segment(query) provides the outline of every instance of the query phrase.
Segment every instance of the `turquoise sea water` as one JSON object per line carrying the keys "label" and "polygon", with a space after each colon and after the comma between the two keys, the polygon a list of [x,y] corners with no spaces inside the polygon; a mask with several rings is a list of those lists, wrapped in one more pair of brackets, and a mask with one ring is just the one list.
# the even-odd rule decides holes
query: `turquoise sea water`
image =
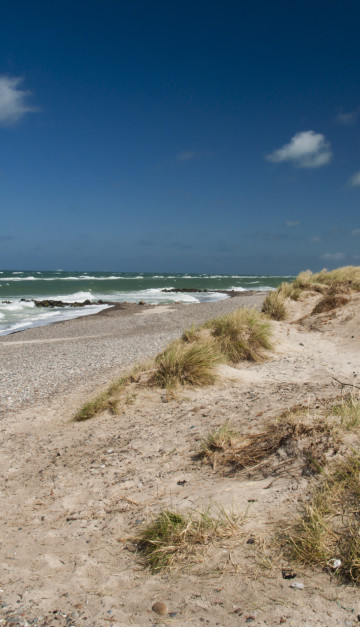
{"label": "turquoise sea water", "polygon": [[[77,272],[7,271],[0,271],[0,336],[34,326],[41,326],[76,317],[96,313],[105,306],[94,304],[80,308],[55,308],[50,310],[43,308],[36,308],[34,304],[20,299],[50,299],[71,302],[82,302],[89,300],[94,303],[99,300],[115,302],[136,302],[141,301],[154,304],[174,302],[195,303],[226,298],[219,290],[268,290],[277,287],[281,282],[293,280],[293,276],[244,275],[238,274],[228,275],[206,274],[171,274],[91,272]],[[207,293],[166,293],[161,290],[173,288],[209,290]]]}

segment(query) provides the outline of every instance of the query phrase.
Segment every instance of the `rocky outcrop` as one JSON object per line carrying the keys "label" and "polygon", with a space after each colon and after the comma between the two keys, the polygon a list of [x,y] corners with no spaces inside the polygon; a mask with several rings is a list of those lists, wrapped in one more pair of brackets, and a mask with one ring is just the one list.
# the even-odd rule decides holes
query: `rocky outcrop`
{"label": "rocky outcrop", "polygon": [[66,302],[59,300],[51,300],[47,299],[45,300],[34,300],[35,306],[38,307],[54,308],[55,307],[82,307],[87,306],[93,304],[90,300],[86,300],[82,302]]}

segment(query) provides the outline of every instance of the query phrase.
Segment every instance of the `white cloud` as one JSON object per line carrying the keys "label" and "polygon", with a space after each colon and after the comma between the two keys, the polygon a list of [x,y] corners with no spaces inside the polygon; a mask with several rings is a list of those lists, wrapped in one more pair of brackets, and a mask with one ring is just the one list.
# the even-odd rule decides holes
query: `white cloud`
{"label": "white cloud", "polygon": [[360,235],[360,228],[359,228],[352,230],[351,234],[354,235]]}
{"label": "white cloud", "polygon": [[360,186],[360,171],[359,171],[355,173],[348,179],[347,186],[350,187],[355,187]]}
{"label": "white cloud", "polygon": [[286,224],[286,227],[296,227],[300,226],[300,221],[293,221],[287,220],[285,224]]}
{"label": "white cloud", "polygon": [[346,126],[351,126],[355,124],[359,115],[359,108],[347,113],[343,112],[339,112],[337,116],[336,117],[336,122],[339,124]]}
{"label": "white cloud", "polygon": [[322,259],[327,260],[340,260],[344,258],[345,257],[345,253],[339,252],[335,253],[325,253],[322,255],[321,256]]}
{"label": "white cloud", "polygon": [[297,133],[293,136],[289,143],[270,154],[266,156],[266,159],[274,163],[289,162],[299,168],[318,168],[330,162],[332,155],[329,142],[327,142],[325,136],[311,130]]}
{"label": "white cloud", "polygon": [[321,241],[321,238],[318,236],[312,236],[309,241],[313,243],[317,243]]}
{"label": "white cloud", "polygon": [[32,92],[21,90],[19,87],[22,82],[22,78],[16,77],[0,76],[0,125],[7,126],[18,122],[26,113],[38,111],[38,108],[28,105],[27,100],[31,93]]}

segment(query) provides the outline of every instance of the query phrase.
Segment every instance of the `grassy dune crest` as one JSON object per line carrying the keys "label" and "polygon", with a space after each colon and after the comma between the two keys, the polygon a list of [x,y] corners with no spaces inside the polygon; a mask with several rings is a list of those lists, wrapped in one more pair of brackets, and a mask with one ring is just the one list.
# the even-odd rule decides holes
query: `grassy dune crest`
{"label": "grassy dune crest", "polygon": [[282,283],[276,292],[280,294],[285,298],[290,298],[297,301],[302,293],[308,291],[317,292],[325,295],[329,293],[333,295],[339,292],[360,292],[360,266],[344,266],[331,271],[323,270],[318,273],[313,273],[309,270],[300,273],[292,283]]}

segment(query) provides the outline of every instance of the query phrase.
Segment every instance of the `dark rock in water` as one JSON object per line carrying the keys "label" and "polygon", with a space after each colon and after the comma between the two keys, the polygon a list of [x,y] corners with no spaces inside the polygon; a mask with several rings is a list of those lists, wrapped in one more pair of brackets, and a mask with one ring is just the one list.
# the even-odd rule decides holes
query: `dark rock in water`
{"label": "dark rock in water", "polygon": [[201,293],[208,292],[208,290],[207,289],[187,288],[176,288],[166,289],[166,288],[162,290],[162,292],[169,293]]}
{"label": "dark rock in water", "polygon": [[6,300],[2,301],[2,304],[11,304],[11,301],[7,301]]}
{"label": "dark rock in water", "polygon": [[142,306],[146,304],[144,301],[139,301],[139,303],[138,304]]}
{"label": "dark rock in water", "polygon": [[61,308],[62,307],[83,307],[92,304],[90,300],[86,300],[83,302],[67,302],[55,300],[34,300],[35,306],[38,307],[54,308],[55,307]]}

